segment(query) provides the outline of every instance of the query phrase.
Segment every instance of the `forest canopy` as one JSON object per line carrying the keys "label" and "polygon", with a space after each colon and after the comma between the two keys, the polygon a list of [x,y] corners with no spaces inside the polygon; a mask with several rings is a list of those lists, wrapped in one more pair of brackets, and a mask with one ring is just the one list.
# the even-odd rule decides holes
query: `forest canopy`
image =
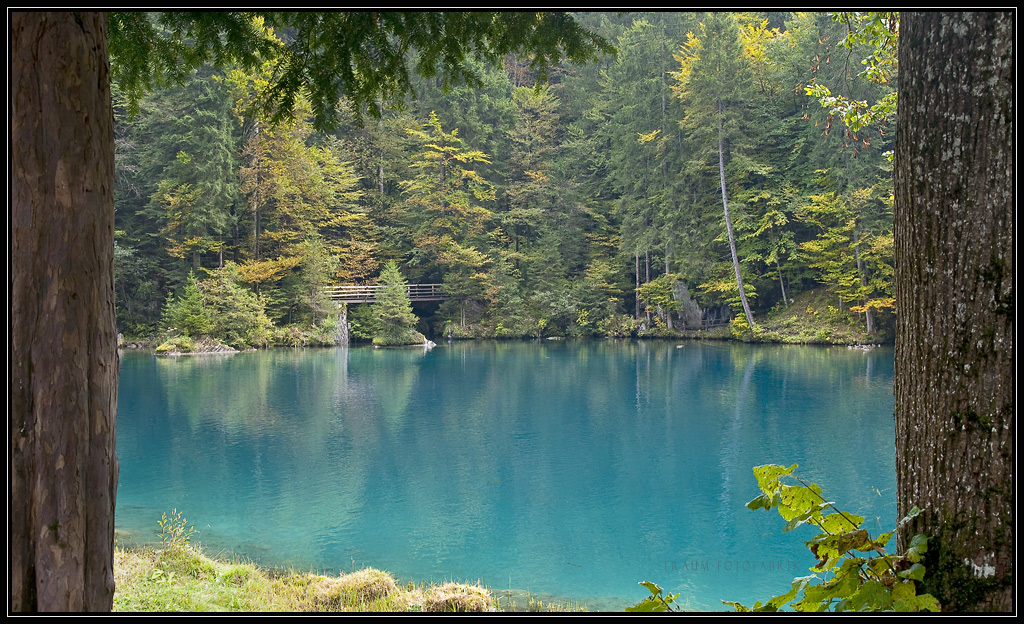
{"label": "forest canopy", "polygon": [[[331,285],[376,283],[386,263],[394,261],[409,283],[442,283],[447,300],[418,309],[423,333],[456,337],[615,336],[714,328],[732,319],[736,335],[778,338],[759,324],[784,313],[804,294],[828,303],[815,309],[858,328],[860,338],[892,338],[893,319],[891,113],[881,112],[850,126],[836,102],[881,102],[893,94],[894,65],[882,74],[860,64],[874,49],[851,35],[853,25],[822,13],[577,13],[578,25],[603,37],[616,51],[584,65],[553,55],[521,59],[512,48],[491,59],[465,55],[442,77],[431,70],[445,50],[429,46],[416,53],[391,49],[382,34],[380,53],[394,54],[394,79],[412,91],[400,107],[362,96],[357,85],[327,107],[315,68],[296,75],[292,56],[312,45],[295,34],[316,29],[270,29],[258,18],[227,34],[251,43],[228,69],[203,68],[159,81],[145,73],[150,64],[128,65],[114,75],[116,138],[116,283],[118,330],[130,338],[175,330],[170,317],[189,287],[204,293],[225,280],[251,293],[275,328],[265,343],[314,340],[331,321],[323,292]],[[110,21],[120,29],[175,28],[175,24],[115,17]],[[352,26],[345,14],[318,14],[326,33]],[[353,337],[370,339],[358,327],[372,325],[369,310],[352,309]],[[729,62],[729,73],[712,74],[712,60]],[[178,49],[156,47],[153,54],[173,60]],[[744,317],[743,298],[748,300],[754,331]],[[214,45],[207,60],[223,64]],[[292,116],[276,114],[284,102]]]}

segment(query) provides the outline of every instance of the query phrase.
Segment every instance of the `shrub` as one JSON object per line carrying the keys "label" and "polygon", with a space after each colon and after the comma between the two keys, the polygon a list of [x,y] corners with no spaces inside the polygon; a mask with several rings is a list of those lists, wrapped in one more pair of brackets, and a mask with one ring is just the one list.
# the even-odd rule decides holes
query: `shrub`
{"label": "shrub", "polygon": [[181,293],[176,297],[169,297],[163,313],[163,325],[170,330],[180,332],[186,336],[199,336],[209,333],[213,327],[213,318],[197,279],[194,273],[190,272],[188,280]]}
{"label": "shrub", "polygon": [[[804,524],[814,526],[822,532],[805,543],[818,562],[811,569],[813,575],[794,579],[791,590],[764,603],[757,602],[752,608],[733,602],[722,601],[740,611],[776,611],[789,602],[796,611],[890,611],[911,612],[940,610],[937,600],[929,594],[917,594],[916,581],[922,581],[926,570],[920,562],[927,549],[927,539],[921,535],[915,536],[904,554],[890,554],[883,550],[896,531],[872,538],[862,526],[864,517],[841,511],[823,497],[821,488],[814,483],[808,484],[793,474],[796,464],[787,468],[776,464],[753,468],[762,494],[746,505],[751,509],[776,509],[787,523],[783,531],[789,531]],[[907,517],[900,521],[900,526],[921,512],[915,507]]]}
{"label": "shrub", "polygon": [[273,325],[265,311],[265,306],[260,297],[240,284],[240,275],[236,265],[229,262],[209,279],[203,281],[200,285],[206,295],[207,305],[212,312],[212,325],[210,334],[225,343],[237,349],[267,346],[272,336]]}
{"label": "shrub", "polygon": [[179,352],[184,353],[191,352],[195,347],[195,341],[189,336],[173,336],[155,348],[157,353],[168,353]]}
{"label": "shrub", "polygon": [[160,527],[159,537],[166,548],[173,549],[179,549],[187,546],[194,532],[194,527],[187,524],[187,520],[182,517],[181,513],[174,509],[169,517],[166,513],[162,514],[158,524]]}
{"label": "shrub", "polygon": [[608,337],[621,338],[629,337],[635,335],[638,329],[636,320],[625,314],[612,314],[607,317],[598,321],[598,329],[601,335]]}

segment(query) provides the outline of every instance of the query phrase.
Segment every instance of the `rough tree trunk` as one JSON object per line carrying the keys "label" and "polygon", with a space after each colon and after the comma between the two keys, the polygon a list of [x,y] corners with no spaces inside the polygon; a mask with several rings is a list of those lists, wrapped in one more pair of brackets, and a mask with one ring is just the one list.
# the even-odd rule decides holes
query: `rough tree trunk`
{"label": "rough tree trunk", "polygon": [[14,611],[98,611],[112,608],[113,582],[114,504],[118,469],[115,453],[115,418],[118,365],[113,289],[113,222],[114,138],[109,86],[105,13],[31,13],[15,12],[10,14],[10,56],[11,140],[9,434],[9,608]]}
{"label": "rough tree trunk", "polygon": [[896,280],[898,321],[896,352],[896,459],[899,512],[902,517],[913,504],[927,510],[900,535],[903,544],[913,532],[930,535],[926,585],[948,611],[1009,610],[1013,608],[1013,438],[1014,422],[1013,297],[1014,15],[952,12],[901,14],[899,113],[896,146],[895,193]]}

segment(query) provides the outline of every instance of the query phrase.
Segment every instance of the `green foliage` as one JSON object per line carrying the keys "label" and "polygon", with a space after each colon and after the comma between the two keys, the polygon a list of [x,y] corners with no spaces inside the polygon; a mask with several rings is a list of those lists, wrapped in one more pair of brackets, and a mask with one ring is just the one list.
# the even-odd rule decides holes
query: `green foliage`
{"label": "green foliage", "polygon": [[624,611],[629,612],[649,613],[652,612],[667,612],[678,611],[680,608],[672,606],[674,602],[679,596],[679,594],[663,594],[662,588],[654,583],[647,581],[638,583],[645,587],[651,592],[651,596],[631,607],[627,607]]}
{"label": "green foliage", "polygon": [[642,286],[638,290],[638,295],[645,304],[650,312],[656,312],[664,315],[676,312],[680,307],[674,296],[674,290],[677,276],[670,274],[664,274]]}
{"label": "green foliage", "polygon": [[241,284],[237,266],[232,263],[228,263],[209,279],[203,281],[201,285],[207,296],[207,303],[212,313],[211,336],[237,349],[267,346],[273,325],[267,316],[262,299]]}
{"label": "green foliage", "polygon": [[816,237],[799,244],[799,254],[808,266],[817,270],[821,282],[829,286],[857,312],[890,310],[894,305],[893,237],[891,203],[877,197],[873,186],[841,195],[831,192],[811,196],[808,202],[798,209],[798,217],[818,231]]}
{"label": "green foliage", "polygon": [[[159,313],[159,302],[157,286],[151,275],[156,263],[134,247],[126,244],[121,244],[115,238],[114,249],[115,291],[118,328],[126,336],[132,338],[143,338],[155,329],[155,321]],[[123,236],[123,232],[115,232],[115,237]]]}
{"label": "green foliage", "polygon": [[886,124],[895,117],[897,106],[897,91],[890,85],[895,82],[897,68],[898,26],[898,14],[894,12],[879,12],[847,13],[833,13],[833,20],[846,25],[848,30],[847,35],[839,44],[852,52],[856,48],[868,49],[861,63],[866,68],[858,75],[876,84],[887,86],[883,95],[876,102],[869,104],[868,100],[859,100],[840,94],[835,94],[826,86],[817,82],[807,85],[806,92],[809,96],[816,98],[831,115],[837,115],[850,130],[857,132],[870,125]]}
{"label": "green foliage", "polygon": [[187,336],[196,337],[207,334],[213,329],[213,319],[210,309],[206,306],[205,298],[194,272],[190,272],[187,283],[182,291],[177,297],[169,298],[164,310],[163,319],[163,326],[170,331],[180,332]]}
{"label": "green foliage", "polygon": [[[207,63],[223,66],[232,62],[250,70],[267,60],[277,60],[280,66],[258,105],[275,123],[289,117],[301,93],[310,97],[318,129],[331,129],[338,124],[337,98],[348,98],[357,112],[368,110],[377,117],[382,113],[382,101],[399,102],[411,89],[408,51],[415,48],[419,53],[416,69],[428,78],[440,74],[446,86],[468,81],[475,84],[477,77],[463,62],[469,56],[477,56],[493,63],[509,54],[523,54],[532,57],[531,65],[543,75],[565,55],[574,62],[583,62],[614,49],[600,36],[584,29],[567,13],[523,12],[300,12],[113,12],[109,19],[110,52],[114,78],[121,83],[134,109],[145,90],[182,80],[195,68]],[[268,36],[263,23],[292,31],[288,44]]]}
{"label": "green foliage", "polygon": [[338,265],[338,259],[330,254],[326,248],[320,236],[311,236],[305,240],[301,247],[303,253],[302,270],[302,282],[305,287],[300,300],[309,310],[313,324],[317,326],[322,326],[331,319],[335,318],[332,313],[336,311],[336,306],[326,293],[325,289],[330,286]]}
{"label": "green foliage", "polygon": [[740,340],[749,340],[754,334],[745,316],[740,316],[738,315],[731,320],[729,326],[730,332],[733,337]]}
{"label": "green foliage", "polygon": [[350,340],[359,341],[372,341],[378,330],[378,324],[375,318],[374,309],[372,306],[360,305],[349,306],[348,317],[348,321],[350,325],[349,335]]}
{"label": "green foliage", "polygon": [[[809,576],[794,579],[789,592],[749,607],[736,602],[722,601],[740,612],[778,611],[789,603],[797,612],[848,611],[895,611],[900,612],[939,611],[939,604],[931,594],[917,594],[917,582],[924,578],[925,570],[921,562],[927,549],[927,537],[915,535],[904,554],[890,554],[884,549],[895,533],[891,531],[872,538],[862,526],[864,517],[841,511],[823,497],[821,488],[815,484],[808,484],[794,474],[794,466],[766,465],[753,468],[761,494],[746,505],[750,510],[775,508],[786,523],[784,533],[806,524],[814,527],[821,532],[806,543],[816,560]],[[922,511],[915,508],[900,522],[901,526]]]}
{"label": "green foliage", "polygon": [[241,285],[237,266],[228,262],[224,267],[215,272],[213,277],[199,282],[193,272],[181,294],[170,300],[165,308],[163,324],[171,332],[180,332],[191,337],[207,335],[238,349],[267,345],[271,335],[272,323],[265,313],[262,299]]}
{"label": "green foliage", "polygon": [[[585,67],[560,66],[557,88],[542,85],[528,60],[504,57],[502,67],[472,56],[472,51],[518,44],[468,39],[448,57],[422,48],[422,34],[453,28],[486,31],[506,22],[510,28],[553,32],[558,14],[448,15],[395,13],[330,15],[236,14],[112,14],[111,21],[116,132],[117,308],[119,330],[128,336],[171,325],[193,336],[211,332],[209,291],[184,293],[190,267],[199,277],[232,260],[276,327],[268,341],[279,344],[318,344],[331,315],[326,286],[372,282],[386,258],[405,258],[405,277],[416,283],[443,283],[448,297],[427,321],[439,331],[448,324],[452,337],[525,337],[545,335],[638,335],[643,308],[658,315],[642,327],[645,337],[670,333],[664,316],[674,304],[669,275],[688,285],[687,328],[696,328],[702,310],[711,318],[723,304],[742,311],[739,282],[760,326],[769,311],[825,284],[843,297],[830,303],[874,326],[873,339],[889,336],[893,325],[891,173],[861,133],[859,142],[828,129],[827,113],[803,94],[810,66],[819,84],[839,85],[846,40],[862,58],[879,34],[863,14],[847,14],[852,30],[821,13],[680,13],[593,14],[574,17],[620,48],[618,57]],[[355,77],[323,72],[334,53],[358,40],[380,43],[399,25],[413,52],[399,61],[397,48],[381,48],[375,69],[360,47]],[[461,64],[432,78],[405,75],[371,85],[383,66],[406,72],[432,58]],[[371,340],[378,329],[368,306],[353,306],[351,338]],[[849,98],[870,100],[886,90],[863,76],[849,79]],[[315,26],[322,37],[356,27],[335,51],[319,46],[306,28]],[[770,339],[843,340],[837,333],[788,335],[780,326]],[[416,88],[407,113],[394,107],[403,81]],[[369,111],[381,115],[362,124],[344,123],[347,115]],[[736,254],[731,252],[722,199],[727,196]],[[138,36],[148,42],[137,59],[125,44]],[[281,116],[259,102],[285,104],[290,116]],[[231,340],[239,346],[262,343],[241,333]],[[142,97],[144,90],[167,84],[181,85]],[[236,294],[221,288],[220,298],[242,305]],[[340,123],[331,135],[320,130],[327,119]],[[176,321],[157,318],[174,303]],[[335,98],[352,88],[364,98]],[[870,136],[885,149],[892,140]],[[181,300],[167,295],[177,285]],[[134,101],[140,115],[128,117]]]}
{"label": "green foliage", "polygon": [[194,532],[194,527],[187,524],[186,519],[174,508],[170,516],[162,512],[161,519],[157,521],[160,528],[159,536],[166,549],[180,549],[187,546]]}
{"label": "green foliage", "polygon": [[610,315],[598,322],[598,330],[600,335],[612,338],[624,338],[636,335],[639,322],[628,315],[619,313]]}
{"label": "green foliage", "polygon": [[195,341],[192,337],[185,335],[180,335],[176,336],[172,336],[157,346],[155,350],[157,354],[164,353],[172,353],[176,352],[185,353],[191,352],[195,347]]}
{"label": "green foliage", "polygon": [[406,283],[394,260],[387,262],[380,276],[380,282],[384,287],[376,294],[376,301],[373,305],[373,314],[378,327],[373,339],[374,346],[389,346],[424,343],[424,336],[415,330],[419,318],[413,312],[406,288]]}

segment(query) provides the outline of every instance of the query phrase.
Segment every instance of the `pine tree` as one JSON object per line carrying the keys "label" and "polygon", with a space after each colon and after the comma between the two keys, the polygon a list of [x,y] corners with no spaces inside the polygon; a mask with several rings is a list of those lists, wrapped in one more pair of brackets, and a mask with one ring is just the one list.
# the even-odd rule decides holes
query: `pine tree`
{"label": "pine tree", "polygon": [[392,260],[386,263],[380,277],[381,289],[377,292],[376,301],[373,305],[373,316],[378,328],[372,342],[377,346],[388,346],[412,344],[422,344],[425,340],[424,336],[415,330],[418,318],[413,311],[411,302],[409,298],[405,280],[398,268],[396,261]]}

